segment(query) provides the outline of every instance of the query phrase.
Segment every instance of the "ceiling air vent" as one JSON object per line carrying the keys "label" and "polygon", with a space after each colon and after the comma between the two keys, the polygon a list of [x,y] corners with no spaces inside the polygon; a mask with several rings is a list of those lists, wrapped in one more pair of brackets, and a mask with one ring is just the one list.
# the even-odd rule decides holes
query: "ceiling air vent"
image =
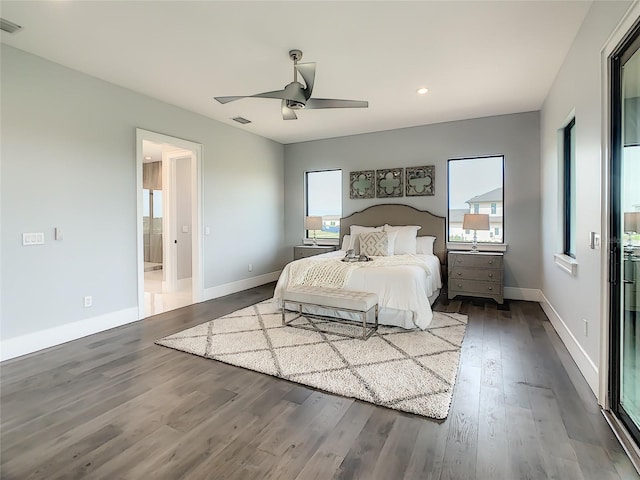
{"label": "ceiling air vent", "polygon": [[0,18],[0,30],[10,33],[14,33],[22,28],[21,26],[14,23],[10,21]]}
{"label": "ceiling air vent", "polygon": [[233,120],[237,122],[242,124],[246,124],[251,123],[251,121],[245,118],[241,117],[236,117],[231,120]]}

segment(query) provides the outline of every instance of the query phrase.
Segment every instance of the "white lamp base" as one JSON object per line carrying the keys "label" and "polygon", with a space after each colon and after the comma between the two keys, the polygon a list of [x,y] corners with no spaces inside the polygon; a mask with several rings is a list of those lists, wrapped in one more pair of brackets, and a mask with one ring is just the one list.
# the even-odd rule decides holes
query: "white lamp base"
{"label": "white lamp base", "polygon": [[471,253],[478,253],[477,234],[475,229],[474,231],[474,235],[471,249]]}

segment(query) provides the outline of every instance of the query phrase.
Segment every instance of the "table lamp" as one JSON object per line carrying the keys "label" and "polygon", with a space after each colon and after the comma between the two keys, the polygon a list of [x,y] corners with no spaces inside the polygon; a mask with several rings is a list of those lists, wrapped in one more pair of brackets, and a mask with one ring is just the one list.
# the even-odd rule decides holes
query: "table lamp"
{"label": "table lamp", "polygon": [[317,247],[316,236],[316,230],[322,230],[322,216],[306,216],[305,219],[305,230],[313,231],[313,245]]}
{"label": "table lamp", "polygon": [[471,251],[474,253],[478,253],[477,246],[477,230],[490,230],[489,221],[489,214],[464,214],[463,223],[463,230],[472,230],[474,231],[472,247]]}

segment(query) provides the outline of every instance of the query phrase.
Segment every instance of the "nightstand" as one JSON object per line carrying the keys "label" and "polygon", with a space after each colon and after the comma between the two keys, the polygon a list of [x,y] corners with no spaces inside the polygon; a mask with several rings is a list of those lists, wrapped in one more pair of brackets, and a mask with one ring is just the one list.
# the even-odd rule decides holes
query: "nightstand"
{"label": "nightstand", "polygon": [[503,253],[489,252],[479,252],[475,253],[464,251],[449,251],[448,256],[448,298],[452,299],[457,295],[491,298],[500,304],[504,304],[503,283]]}
{"label": "nightstand", "polygon": [[307,245],[300,245],[294,247],[294,260],[299,260],[297,259],[309,257],[333,251],[337,248],[335,246]]}

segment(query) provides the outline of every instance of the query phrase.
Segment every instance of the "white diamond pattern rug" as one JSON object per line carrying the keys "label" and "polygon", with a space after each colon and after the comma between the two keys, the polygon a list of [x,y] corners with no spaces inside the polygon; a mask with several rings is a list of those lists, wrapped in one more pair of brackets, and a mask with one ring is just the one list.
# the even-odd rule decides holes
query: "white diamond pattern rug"
{"label": "white diamond pattern rug", "polygon": [[[270,299],[159,340],[157,344],[281,378],[333,393],[362,400],[390,408],[443,420],[448,414],[459,364],[461,348],[468,316],[454,313],[435,312],[431,326],[425,331],[381,326],[375,334],[366,341],[321,332],[282,326],[280,310]],[[352,326],[301,317],[293,322],[338,332],[353,330]],[[290,312],[287,321],[298,313]]]}

